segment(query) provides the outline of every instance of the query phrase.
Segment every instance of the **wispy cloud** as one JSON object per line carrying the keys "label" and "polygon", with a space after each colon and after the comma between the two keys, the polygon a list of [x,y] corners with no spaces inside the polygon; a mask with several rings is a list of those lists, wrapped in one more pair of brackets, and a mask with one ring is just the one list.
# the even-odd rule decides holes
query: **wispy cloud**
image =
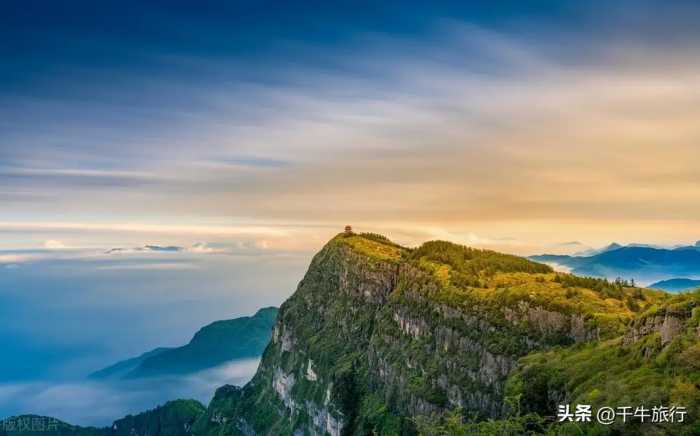
{"label": "wispy cloud", "polygon": [[[322,50],[312,43],[291,44],[285,56],[307,60],[266,71],[266,80],[235,80],[241,73],[231,58],[202,59],[184,54],[170,60],[205,75],[233,78],[201,85],[176,76],[161,80],[134,75],[128,84],[149,92],[149,108],[160,112],[175,92],[195,102],[191,107],[170,104],[169,123],[141,124],[145,109],[134,104],[119,108],[128,122],[122,130],[106,129],[107,114],[86,125],[69,120],[52,135],[76,140],[76,145],[63,148],[58,157],[44,159],[43,138],[25,134],[33,152],[12,152],[10,171],[33,179],[12,182],[19,188],[51,194],[52,204],[35,202],[32,216],[49,216],[55,205],[68,212],[67,223],[0,223],[0,229],[165,233],[223,237],[255,235],[257,245],[284,246],[289,236],[328,236],[346,221],[369,228],[411,227],[414,237],[430,226],[458,236],[467,244],[511,245],[521,252],[531,243],[552,244],[575,236],[594,244],[652,233],[662,242],[691,238],[700,216],[699,177],[694,164],[700,102],[696,45],[661,38],[648,45],[634,38],[637,29],[620,30],[612,40],[562,32],[555,46],[546,31],[523,38],[516,32],[499,31],[464,22],[442,20],[421,38],[373,33],[360,34],[340,50]],[[63,187],[43,179],[49,176],[166,181],[112,190],[88,183]],[[315,227],[313,231],[289,230],[267,223],[295,223]],[[222,216],[249,223],[245,226],[219,224]],[[599,27],[617,31],[615,13]],[[80,221],[79,216],[94,216],[97,210],[109,219]],[[15,215],[26,211],[26,205],[10,203]],[[143,217],[166,217],[157,224],[146,223]],[[495,240],[512,235],[521,245]],[[79,114],[92,108],[70,106]]]}
{"label": "wispy cloud", "polygon": [[196,264],[184,262],[149,262],[147,263],[144,262],[140,263],[127,263],[98,266],[97,269],[102,270],[108,270],[117,271],[122,270],[126,271],[131,270],[131,271],[166,270],[190,270],[200,268]]}
{"label": "wispy cloud", "polygon": [[223,247],[215,247],[203,242],[198,242],[193,245],[186,250],[193,253],[204,254],[220,254],[227,253],[230,251]]}
{"label": "wispy cloud", "polygon": [[59,176],[74,177],[97,178],[112,178],[135,179],[144,179],[155,178],[156,174],[143,172],[123,170],[87,169],[57,168],[38,168],[16,167],[0,167],[0,177],[5,176]]}
{"label": "wispy cloud", "polygon": [[0,264],[15,264],[28,262],[36,260],[42,258],[42,256],[38,254],[0,254]]}
{"label": "wispy cloud", "polygon": [[109,426],[114,420],[150,409],[167,401],[182,398],[194,398],[205,404],[213,397],[215,389],[225,384],[242,385],[252,377],[259,363],[259,359],[244,359],[230,362],[215,368],[186,376],[110,382],[83,381],[18,383],[0,384],[0,418],[21,414],[35,414],[56,417],[75,425]]}
{"label": "wispy cloud", "polygon": [[88,222],[0,222],[0,230],[15,230],[30,231],[34,230],[55,231],[68,231],[75,230],[88,232],[92,231],[115,232],[131,232],[157,234],[162,233],[200,235],[223,235],[228,236],[251,235],[263,235],[282,236],[288,232],[282,227],[250,225],[232,226],[208,225],[149,224],[141,223],[110,223]]}
{"label": "wispy cloud", "polygon": [[56,240],[48,240],[43,243],[44,248],[49,249],[64,249],[68,248],[62,241]]}

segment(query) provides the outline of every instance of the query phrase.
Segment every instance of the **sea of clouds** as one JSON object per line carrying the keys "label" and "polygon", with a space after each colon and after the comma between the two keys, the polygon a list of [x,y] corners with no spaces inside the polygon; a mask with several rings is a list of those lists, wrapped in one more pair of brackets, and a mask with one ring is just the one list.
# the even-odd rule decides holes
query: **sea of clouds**
{"label": "sea of clouds", "polygon": [[216,388],[224,384],[243,384],[251,377],[257,367],[257,360],[236,361],[218,368],[184,377],[104,382],[87,380],[88,374],[117,362],[159,347],[185,345],[199,329],[214,321],[251,315],[263,307],[278,306],[293,292],[309,261],[310,254],[194,245],[177,250],[125,249],[112,254],[105,250],[60,249],[0,252],[0,418],[23,413],[49,415],[73,424],[88,425],[107,425],[128,413],[136,413],[176,398],[195,398],[205,403],[210,400]]}
{"label": "sea of clouds", "polygon": [[115,420],[129,414],[135,414],[152,408],[174,399],[195,399],[207,405],[216,389],[224,384],[243,385],[254,375],[260,359],[244,359],[232,361],[218,367],[185,376],[178,376],[109,381],[81,380],[49,381],[37,381],[0,384],[0,409],[5,417],[29,413],[58,418],[69,423],[87,426],[108,426]]}

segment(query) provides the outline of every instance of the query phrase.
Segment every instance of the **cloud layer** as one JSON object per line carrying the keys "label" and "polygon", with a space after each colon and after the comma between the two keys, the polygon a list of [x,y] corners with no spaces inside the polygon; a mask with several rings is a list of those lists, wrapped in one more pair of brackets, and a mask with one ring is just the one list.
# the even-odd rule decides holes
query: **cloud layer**
{"label": "cloud layer", "polygon": [[181,398],[193,398],[206,405],[213,396],[215,390],[224,384],[243,385],[253,376],[259,363],[259,359],[244,359],[230,362],[219,367],[182,377],[144,379],[112,382],[80,381],[13,383],[0,384],[0,418],[28,413],[59,418],[74,425],[93,426],[109,426],[115,420],[130,414],[138,413],[151,409],[168,401]]}
{"label": "cloud layer", "polygon": [[[65,122],[40,131],[14,130],[14,141],[37,144],[24,150],[5,148],[8,164],[0,169],[0,177],[12,195],[4,205],[7,217],[0,230],[45,230],[187,234],[192,244],[196,235],[213,235],[220,239],[249,236],[262,245],[290,248],[290,240],[315,235],[303,248],[312,249],[347,221],[371,230],[390,229],[406,242],[421,241],[426,233],[479,234],[481,239],[517,238],[521,247],[538,243],[551,244],[574,237],[595,245],[610,240],[633,240],[652,232],[659,243],[692,238],[700,214],[699,177],[694,164],[700,103],[697,47],[682,40],[644,42],[630,38],[638,23],[604,41],[589,35],[559,35],[570,52],[546,43],[547,33],[526,39],[514,32],[495,31],[460,21],[443,20],[422,37],[363,33],[344,45],[319,51],[309,43],[290,44],[281,62],[296,56],[306,62],[285,65],[284,74],[269,82],[237,81],[240,72],[231,58],[201,59],[184,55],[169,59],[176,71],[188,67],[204,75],[217,70],[221,79],[204,88],[176,75],[158,83],[137,74],[116,81],[114,89],[126,84],[161,97],[177,91],[194,102],[193,106],[174,105],[164,113],[168,122],[157,122],[155,135],[137,124],[117,131],[108,128],[107,111],[80,117],[113,99],[110,88],[104,88],[103,101],[76,103],[70,100],[19,99],[39,115],[59,109],[67,111]],[[123,107],[122,116],[136,120],[144,110],[130,102]],[[82,144],[57,148],[47,135]],[[41,221],[59,207],[66,221]],[[614,13],[609,24],[597,23],[603,34],[617,23]],[[155,98],[146,107],[166,111]],[[98,84],[87,82],[77,87],[92,88]]]}
{"label": "cloud layer", "polygon": [[112,363],[157,347],[182,345],[188,342],[196,331],[214,321],[250,315],[262,307],[279,305],[293,292],[311,258],[311,253],[281,253],[249,248],[226,247],[226,253],[172,252],[141,252],[108,254],[103,250],[78,249],[37,251],[29,253],[0,253],[0,341],[3,345],[3,358],[0,362],[0,383],[16,380],[59,380],[80,377]]}

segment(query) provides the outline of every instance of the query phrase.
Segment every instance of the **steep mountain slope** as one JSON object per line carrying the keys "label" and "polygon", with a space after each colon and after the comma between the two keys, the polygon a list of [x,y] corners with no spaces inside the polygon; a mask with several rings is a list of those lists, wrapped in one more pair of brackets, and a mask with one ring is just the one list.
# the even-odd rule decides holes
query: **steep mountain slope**
{"label": "steep mountain slope", "polygon": [[270,339],[278,310],[273,307],[261,309],[253,316],[215,322],[200,329],[188,344],[178,348],[159,348],[132,359],[126,360],[91,374],[91,378],[132,378],[191,373],[216,366],[231,360],[261,356]]}
{"label": "steep mountain slope", "polygon": [[[700,293],[672,296],[663,292],[634,287],[623,281],[614,282],[553,272],[550,267],[521,258],[434,240],[416,249],[403,248],[378,235],[345,233],[333,238],[315,257],[296,291],[281,308],[256,376],[244,387],[226,386],[219,388],[206,411],[196,407],[192,415],[176,415],[174,427],[200,436],[251,435],[499,435],[522,434],[575,435],[700,434],[700,366]],[[556,422],[557,406],[563,403],[619,406],[680,405],[687,407],[688,419],[682,423],[645,425],[635,423],[606,426]],[[148,434],[163,435],[158,428],[148,427]],[[137,425],[132,433],[143,434],[144,425]]]}
{"label": "steep mountain slope", "polygon": [[[700,394],[698,390],[700,380],[700,291],[694,293],[677,295],[663,304],[654,306],[636,318],[624,336],[604,341],[579,345],[569,348],[558,348],[528,356],[522,360],[520,367],[512,374],[509,382],[511,394],[519,398],[522,411],[547,415],[560,404],[590,404],[596,408],[607,405],[636,406],[642,405],[646,407],[679,405],[687,408],[686,425],[682,426],[677,423],[656,424],[647,422],[643,424],[636,420],[624,427],[620,420],[602,432],[599,428],[597,434],[651,434],[700,435]],[[589,425],[585,430],[592,433],[596,430]]]}
{"label": "steep mountain slope", "polygon": [[680,292],[700,288],[700,280],[696,280],[684,278],[679,278],[675,279],[671,279],[657,282],[648,286],[651,288],[656,289],[660,289],[665,291],[674,292]]}
{"label": "steep mountain slope", "polygon": [[517,366],[519,358],[535,351],[594,340],[611,338],[625,334],[625,325],[640,311],[665,298],[662,293],[554,273],[549,267],[517,257],[436,241],[414,250],[402,248],[377,235],[341,234],[328,243],[314,258],[309,269],[294,295],[282,306],[273,335],[256,376],[242,389],[230,387],[219,389],[206,414],[194,427],[197,434],[331,434],[410,434],[416,432],[416,417],[441,417],[455,410],[464,410],[472,419],[503,418],[510,413],[505,391],[507,377]]}

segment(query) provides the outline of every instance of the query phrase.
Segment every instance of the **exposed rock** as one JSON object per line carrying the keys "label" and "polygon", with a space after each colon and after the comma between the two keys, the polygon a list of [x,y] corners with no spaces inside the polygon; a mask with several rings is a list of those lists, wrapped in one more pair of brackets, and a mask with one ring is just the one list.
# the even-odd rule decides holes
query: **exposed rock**
{"label": "exposed rock", "polygon": [[274,389],[280,399],[289,409],[294,410],[295,403],[292,397],[292,389],[296,381],[294,374],[285,374],[281,369],[277,368],[274,373],[274,377],[272,383]]}
{"label": "exposed rock", "polygon": [[677,336],[680,334],[684,327],[683,323],[678,317],[666,315],[660,329],[661,337],[661,341],[662,345],[665,345],[673,340]]}
{"label": "exposed rock", "polygon": [[649,335],[656,333],[660,334],[661,341],[661,345],[664,346],[669,343],[685,329],[685,320],[679,316],[674,314],[665,313],[646,317],[635,323],[626,333],[623,340],[624,345],[631,344],[639,341]]}
{"label": "exposed rock", "polygon": [[306,379],[310,381],[317,381],[318,378],[317,375],[313,369],[313,360],[309,359],[306,371]]}
{"label": "exposed rock", "polygon": [[[272,338],[255,377],[245,388],[242,397],[227,406],[231,416],[240,412],[256,433],[262,435],[317,435],[364,434],[357,426],[363,412],[384,414],[371,419],[396,419],[408,434],[415,430],[412,417],[439,415],[458,408],[471,417],[499,419],[506,414],[505,385],[508,376],[526,354],[551,346],[598,339],[600,335],[599,325],[574,307],[564,312],[534,304],[531,295],[515,293],[500,300],[483,297],[485,291],[498,289],[470,289],[473,278],[464,278],[465,288],[455,288],[446,283],[447,266],[423,267],[423,258],[410,258],[413,252],[380,242],[375,256],[371,251],[376,239],[356,240],[355,234],[338,236],[316,255],[293,296],[281,307]],[[525,277],[531,270],[545,275],[547,266],[527,264],[527,260],[487,253],[489,263],[494,255],[505,265],[523,265]],[[665,335],[672,338],[679,326],[669,321]],[[263,404],[275,411],[258,415],[255,411]]]}
{"label": "exposed rock", "polygon": [[588,341],[598,339],[600,334],[599,329],[587,326],[585,318],[579,314],[564,314],[539,307],[532,307],[529,302],[521,301],[515,308],[505,307],[503,309],[504,315],[507,320],[515,325],[519,325],[526,323],[535,328],[542,336],[553,335],[562,335],[576,342]]}

